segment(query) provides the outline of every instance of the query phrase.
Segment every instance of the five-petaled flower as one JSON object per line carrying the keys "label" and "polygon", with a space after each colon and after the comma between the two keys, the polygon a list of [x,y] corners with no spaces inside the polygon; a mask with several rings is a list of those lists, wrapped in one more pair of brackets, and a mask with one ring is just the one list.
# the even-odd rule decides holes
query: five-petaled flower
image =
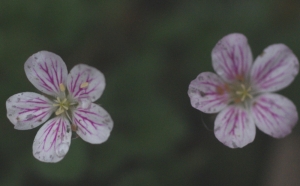
{"label": "five-petaled flower", "polygon": [[288,98],[272,92],[277,91],[286,87],[293,81],[299,70],[299,63],[297,58],[289,48],[283,44],[276,44],[268,46],[261,55],[258,56],[253,64],[252,53],[245,36],[241,34],[235,33],[226,36],[218,42],[212,51],[212,59],[213,67],[217,74],[206,72],[200,73],[197,78],[190,83],[188,93],[192,106],[197,109],[205,113],[218,113],[215,120],[214,131],[216,138],[225,145],[232,148],[243,147],[254,140],[256,132],[256,126],[265,133],[276,138],[281,138],[289,134],[298,120],[298,114],[295,106]]}
{"label": "five-petaled flower", "polygon": [[57,55],[46,51],[42,51],[32,55],[26,62],[24,66],[26,75],[29,80],[35,87],[46,95],[46,96],[31,92],[25,92],[13,95],[6,101],[7,115],[9,119],[14,125],[15,129],[24,130],[31,129],[36,127],[43,123],[54,113],[55,117],[46,122],[39,130],[35,137],[33,145],[33,153],[34,157],[43,162],[58,162],[65,156],[69,149],[71,141],[72,131],[76,132],[84,141],[94,144],[99,144],[105,142],[109,136],[113,126],[113,122],[109,114],[101,107],[93,102],[99,99],[105,87],[105,79],[102,73],[94,68],[83,64],[75,65],[68,75],[67,68],[63,60]]}

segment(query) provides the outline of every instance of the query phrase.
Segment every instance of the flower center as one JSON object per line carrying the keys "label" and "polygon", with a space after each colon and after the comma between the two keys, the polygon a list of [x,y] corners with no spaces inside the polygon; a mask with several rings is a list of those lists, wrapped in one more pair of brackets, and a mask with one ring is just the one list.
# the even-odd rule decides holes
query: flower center
{"label": "flower center", "polygon": [[241,84],[240,87],[238,87],[235,93],[235,97],[236,96],[234,100],[235,104],[236,103],[244,102],[246,98],[248,98],[252,99],[254,97],[251,94],[251,88],[249,85],[248,89],[244,84]]}
{"label": "flower center", "polygon": [[58,107],[58,108],[55,113],[57,115],[59,115],[63,113],[68,110],[70,105],[69,101],[65,98],[62,100],[58,97],[57,98],[54,102],[56,103],[52,105],[57,107]]}
{"label": "flower center", "polygon": [[[66,87],[62,83],[59,85],[60,93],[59,97],[57,97],[53,104],[54,107],[57,107],[57,109],[55,112],[56,115],[62,115],[62,114],[69,119],[70,122],[72,122],[72,120],[70,116],[72,116],[71,111],[72,113],[73,108],[71,107],[75,107],[79,105],[77,104],[81,104],[82,107],[87,107],[89,106],[91,102],[87,100],[83,100],[85,99],[79,101],[74,99],[69,96],[67,96],[66,89]],[[88,82],[84,82],[80,85],[80,89],[83,90],[87,88],[88,88],[89,84]],[[73,123],[71,126],[72,131],[77,131],[78,127]]]}
{"label": "flower center", "polygon": [[76,103],[71,103],[66,97],[66,95],[65,90],[66,90],[65,86],[61,83],[59,86],[60,90],[61,91],[63,96],[62,97],[64,98],[59,97],[55,98],[57,99],[53,101],[56,102],[52,105],[55,107],[59,107],[58,108],[55,113],[57,115],[61,115],[59,114],[66,113],[67,115],[67,110],[68,112],[70,106],[75,104]]}

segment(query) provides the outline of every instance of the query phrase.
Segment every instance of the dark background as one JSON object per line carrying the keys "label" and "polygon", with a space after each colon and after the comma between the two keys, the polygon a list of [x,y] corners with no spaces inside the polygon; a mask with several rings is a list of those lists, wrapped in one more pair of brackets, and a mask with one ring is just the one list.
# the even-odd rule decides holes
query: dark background
{"label": "dark background", "polygon": [[[188,85],[202,71],[213,71],[211,61],[211,50],[222,37],[230,33],[239,32],[247,36],[254,58],[267,46],[276,43],[283,43],[290,47],[296,55],[300,57],[300,1],[296,0],[165,0],[63,0],[1,0],[0,5],[0,98],[2,102],[0,132],[0,185],[26,185],[61,186],[65,185],[150,186],[196,186],[201,185],[207,186],[300,185],[300,132],[297,124],[291,135],[279,141],[258,131],[254,142],[241,149],[230,149],[219,142],[212,131],[214,115],[206,115],[191,107],[187,93]],[[73,140],[69,152],[63,160],[56,164],[41,163],[32,156],[32,143],[38,128],[26,131],[15,130],[6,116],[5,101],[12,95],[20,92],[31,91],[38,92],[27,79],[23,67],[28,57],[41,50],[52,51],[62,57],[70,70],[76,64],[83,63],[96,67],[105,74],[107,84],[103,95],[97,102],[109,112],[114,121],[114,128],[108,141],[101,145],[93,145],[83,142],[80,138]],[[299,76],[294,82],[280,93],[292,100],[299,107]]]}

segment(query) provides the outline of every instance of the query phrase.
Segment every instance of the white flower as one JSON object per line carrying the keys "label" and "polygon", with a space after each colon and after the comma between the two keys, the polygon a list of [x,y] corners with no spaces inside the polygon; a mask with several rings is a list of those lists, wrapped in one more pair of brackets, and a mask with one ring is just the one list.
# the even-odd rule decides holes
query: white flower
{"label": "white flower", "polygon": [[101,107],[93,102],[100,98],[105,87],[105,79],[102,73],[94,68],[83,64],[75,65],[68,75],[67,68],[63,60],[57,55],[46,51],[42,51],[32,55],[26,62],[24,66],[27,77],[32,84],[39,90],[48,96],[46,96],[31,92],[25,92],[13,95],[6,101],[7,114],[8,118],[14,125],[15,129],[22,130],[32,129],[40,125],[50,118],[54,112],[55,117],[46,122],[39,130],[34,140],[33,147],[33,153],[34,157],[43,162],[57,162],[63,159],[69,149],[71,141],[72,131],[76,132],[84,141],[94,144],[99,144],[105,142],[109,136],[113,126],[113,122],[109,114]]}
{"label": "white flower", "polygon": [[243,147],[254,140],[256,132],[255,126],[265,133],[276,138],[281,138],[289,134],[298,120],[298,114],[295,106],[290,100],[283,96],[271,92],[277,91],[286,87],[293,81],[299,70],[299,63],[297,58],[289,48],[283,44],[275,44],[266,48],[260,56],[258,56],[253,64],[252,54],[245,35],[235,33],[227,35],[219,41],[212,51],[212,59],[213,67],[217,74],[206,72],[200,73],[198,77],[190,83],[188,93],[193,107],[205,113],[216,113],[221,112],[217,116],[215,121],[214,132],[217,139],[224,144],[232,148]]}

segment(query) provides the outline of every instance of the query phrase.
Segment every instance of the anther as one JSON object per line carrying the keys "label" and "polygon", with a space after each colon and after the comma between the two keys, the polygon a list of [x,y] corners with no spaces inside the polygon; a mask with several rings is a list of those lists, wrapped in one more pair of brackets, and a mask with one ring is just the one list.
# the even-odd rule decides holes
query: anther
{"label": "anther", "polygon": [[64,111],[65,110],[60,107],[55,113],[57,115],[59,115],[63,113]]}
{"label": "anther", "polygon": [[71,126],[72,131],[76,132],[78,130],[78,126],[77,125],[73,123]]}
{"label": "anther", "polygon": [[81,84],[80,87],[80,88],[84,88],[88,87],[89,83],[87,82],[85,82]]}
{"label": "anther", "polygon": [[65,92],[65,88],[66,89],[64,85],[61,83],[60,82],[59,87],[61,92]]}
{"label": "anther", "polygon": [[247,87],[249,88],[247,90],[244,84],[241,84],[241,86],[242,90],[240,91],[236,91],[236,94],[241,96],[240,101],[243,101],[247,98],[245,97],[249,97],[251,100],[253,98],[251,94],[248,93],[251,91],[251,87]]}

